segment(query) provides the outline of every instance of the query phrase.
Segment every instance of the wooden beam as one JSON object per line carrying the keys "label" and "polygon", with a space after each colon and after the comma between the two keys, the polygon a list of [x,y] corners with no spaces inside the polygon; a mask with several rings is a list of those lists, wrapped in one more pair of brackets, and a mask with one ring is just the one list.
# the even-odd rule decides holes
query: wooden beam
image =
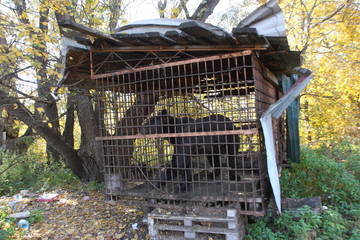
{"label": "wooden beam", "polygon": [[206,61],[218,60],[220,59],[232,57],[236,57],[248,55],[252,54],[252,51],[248,50],[247,51],[232,53],[215,55],[215,56],[206,57],[191,59],[186,60],[167,63],[150,66],[148,66],[127,70],[129,69],[125,69],[114,72],[95,75],[90,78],[93,79],[97,79],[109,77],[116,76],[124,74],[142,71],[151,70],[160,68],[164,68],[174,66],[188,64],[201,62]]}
{"label": "wooden beam", "polygon": [[174,40],[177,44],[178,45],[197,45],[199,44],[208,45],[208,43],[202,40],[198,39],[197,39],[194,37],[181,31],[176,29],[176,30],[167,31],[165,34],[165,36],[169,38]]}
{"label": "wooden beam", "polygon": [[111,35],[118,39],[120,39],[122,42],[127,43],[123,45],[132,45],[131,47],[135,45],[136,46],[147,46],[151,45],[151,43],[147,41],[147,37],[146,37],[145,33],[137,33],[129,34],[119,33],[115,33]]}
{"label": "wooden beam", "polygon": [[111,36],[96,30],[83,25],[82,25],[70,20],[62,20],[59,22],[59,26],[77,31],[84,34],[97,38],[102,39],[109,42],[114,43],[121,45],[122,43],[120,40],[116,39]]}
{"label": "wooden beam", "polygon": [[152,44],[159,45],[163,45],[167,46],[170,45],[174,45],[177,43],[171,39],[167,37],[163,34],[158,32],[146,32],[145,35],[147,36],[148,42],[149,40]]}
{"label": "wooden beam", "polygon": [[163,51],[218,51],[232,51],[255,50],[266,50],[270,46],[267,44],[260,44],[256,43],[254,44],[250,44],[234,46],[224,45],[184,45],[162,46],[133,46],[117,47],[113,47],[93,48],[92,51],[95,52],[132,52]]}
{"label": "wooden beam", "polygon": [[217,31],[206,25],[197,21],[191,21],[183,23],[178,27],[181,31],[182,31],[197,38],[199,38],[211,44],[215,44],[222,45],[226,44],[235,45],[236,41],[231,35],[227,34],[223,31]]}

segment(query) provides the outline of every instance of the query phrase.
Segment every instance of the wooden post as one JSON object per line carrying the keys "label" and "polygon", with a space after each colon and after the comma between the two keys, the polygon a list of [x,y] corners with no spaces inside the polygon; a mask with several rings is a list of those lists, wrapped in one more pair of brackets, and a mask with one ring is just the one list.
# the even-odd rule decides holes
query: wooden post
{"label": "wooden post", "polygon": [[[287,156],[291,161],[296,163],[300,163],[300,147],[299,124],[299,109],[300,111],[299,102],[299,98],[296,98],[290,105],[287,110],[286,117],[287,139]],[[278,76],[282,86],[284,93],[286,93],[297,80],[297,74],[292,74],[290,78],[284,75]]]}

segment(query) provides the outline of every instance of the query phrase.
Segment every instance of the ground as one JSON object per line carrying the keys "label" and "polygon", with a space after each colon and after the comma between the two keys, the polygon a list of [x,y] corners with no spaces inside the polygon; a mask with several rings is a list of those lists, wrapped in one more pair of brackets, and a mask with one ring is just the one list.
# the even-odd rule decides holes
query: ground
{"label": "ground", "polygon": [[[100,239],[104,240],[123,239],[148,239],[147,230],[147,225],[142,222],[144,214],[138,207],[130,207],[111,202],[105,202],[103,193],[96,191],[75,191],[60,189],[52,193],[58,193],[60,198],[56,201],[50,202],[40,202],[37,200],[38,196],[23,196],[20,202],[16,204],[11,211],[14,213],[26,211],[38,210],[42,211],[43,220],[38,223],[31,224],[30,229],[22,234],[18,234],[12,239],[40,239],[44,240],[51,239],[57,240],[78,239]],[[13,195],[5,197],[0,197],[0,207],[5,206],[15,200]]]}

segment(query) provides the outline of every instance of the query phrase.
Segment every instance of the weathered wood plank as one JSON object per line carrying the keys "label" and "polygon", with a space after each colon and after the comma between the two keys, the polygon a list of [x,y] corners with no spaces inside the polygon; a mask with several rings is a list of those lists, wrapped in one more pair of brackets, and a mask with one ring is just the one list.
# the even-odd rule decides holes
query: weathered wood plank
{"label": "weathered wood plank", "polygon": [[233,28],[232,32],[234,35],[235,36],[258,36],[258,33],[256,28]]}
{"label": "weathered wood plank", "polygon": [[322,212],[322,205],[321,198],[319,195],[318,197],[306,198],[301,198],[297,199],[293,198],[283,198],[281,202],[282,202],[282,208],[285,210],[290,210],[290,211],[295,213],[298,212],[298,209],[304,206],[309,206],[313,211],[318,212]]}
{"label": "weathered wood plank", "polygon": [[145,34],[147,37],[147,39],[145,39],[155,45],[164,45],[168,46],[171,45],[175,45],[176,43],[175,41],[167,37],[163,34],[158,32],[146,32]]}
{"label": "weathered wood plank", "polygon": [[117,39],[119,39],[123,42],[127,43],[129,45],[144,46],[148,46],[152,45],[151,43],[147,41],[147,36],[143,33],[124,34],[122,33],[116,33],[114,34],[110,34]]}
{"label": "weathered wood plank", "polygon": [[194,37],[179,30],[170,30],[172,31],[167,31],[165,34],[165,36],[173,40],[179,45],[183,45],[198,44],[209,44],[209,43],[200,39],[197,39]]}
{"label": "weathered wood plank", "polygon": [[201,39],[211,44],[226,45],[235,45],[236,43],[235,39],[231,36],[222,31],[216,31],[204,24],[202,24],[196,21],[189,21],[191,22],[186,22],[181,24],[178,28],[182,31],[186,33],[199,39]]}
{"label": "weathered wood plank", "polygon": [[111,36],[96,30],[69,20],[62,20],[60,21],[59,22],[59,26],[70,29],[75,30],[81,33],[97,38],[104,40],[108,42],[118,44],[116,45],[120,45],[123,43],[117,39],[116,39]]}
{"label": "weathered wood plank", "polygon": [[265,50],[270,46],[267,44],[247,44],[245,45],[239,45],[235,46],[225,45],[184,45],[162,46],[153,46],[155,45],[150,46],[146,45],[142,46],[141,45],[137,46],[114,47],[110,47],[94,48],[92,52],[108,52],[112,51],[117,52],[134,52],[141,51],[139,52],[152,51],[160,51],[158,52],[165,51],[163,52],[170,51],[168,52],[175,51],[227,51],[260,50]]}
{"label": "weathered wood plank", "polygon": [[261,36],[259,36],[256,28],[234,28],[232,31],[232,32],[236,39],[239,45],[240,44],[259,43],[265,43],[266,41],[265,37]]}
{"label": "weathered wood plank", "polygon": [[[296,163],[300,163],[300,144],[299,127],[299,123],[300,105],[298,97],[290,104],[287,110],[286,114],[286,118],[287,124],[286,123],[287,131],[287,156],[291,161]],[[290,78],[282,74],[278,79],[281,80],[283,91],[287,92],[297,80],[297,75],[293,74]]]}

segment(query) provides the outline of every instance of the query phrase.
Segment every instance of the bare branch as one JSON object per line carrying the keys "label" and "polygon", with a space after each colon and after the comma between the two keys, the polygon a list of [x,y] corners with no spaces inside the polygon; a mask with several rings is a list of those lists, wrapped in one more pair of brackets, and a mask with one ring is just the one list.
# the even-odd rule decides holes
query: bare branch
{"label": "bare branch", "polygon": [[163,0],[158,0],[158,9],[160,17],[161,18],[165,18],[165,11],[167,4],[167,0],[161,1]]}
{"label": "bare branch", "polygon": [[198,7],[194,13],[190,18],[191,19],[200,21],[205,22],[208,17],[212,14],[214,9],[217,5],[219,2],[219,0],[205,0],[201,2]]}
{"label": "bare branch", "polygon": [[188,10],[186,6],[186,5],[188,1],[189,0],[180,0],[180,2],[177,7],[178,11],[172,13],[171,17],[173,18],[177,18],[181,12],[183,9],[185,14],[185,15],[188,20],[190,17]]}
{"label": "bare branch", "polygon": [[25,160],[23,159],[18,159],[23,156],[22,155],[19,155],[17,156],[12,160],[11,161],[7,168],[6,168],[2,171],[0,172],[0,176],[1,175],[12,167],[21,162]]}
{"label": "bare branch", "polygon": [[333,13],[328,16],[324,18],[320,21],[316,23],[312,26],[314,28],[327,21],[333,17],[343,9],[346,5],[347,4],[343,4],[339,6]]}

